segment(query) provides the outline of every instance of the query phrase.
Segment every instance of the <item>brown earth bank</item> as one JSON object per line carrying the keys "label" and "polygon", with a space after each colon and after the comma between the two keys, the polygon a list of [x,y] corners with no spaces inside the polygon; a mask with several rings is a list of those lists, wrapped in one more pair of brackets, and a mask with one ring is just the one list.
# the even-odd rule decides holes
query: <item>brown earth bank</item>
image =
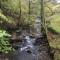
{"label": "brown earth bank", "polygon": [[51,48],[51,51],[54,55],[54,60],[60,60],[60,35],[56,34],[53,33],[48,31],[47,38],[48,36],[48,40]]}

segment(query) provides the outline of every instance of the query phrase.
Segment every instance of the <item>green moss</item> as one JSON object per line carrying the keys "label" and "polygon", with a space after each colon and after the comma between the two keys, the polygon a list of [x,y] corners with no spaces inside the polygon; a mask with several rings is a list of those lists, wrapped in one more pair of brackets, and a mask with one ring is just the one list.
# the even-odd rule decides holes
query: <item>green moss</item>
{"label": "green moss", "polygon": [[51,20],[51,24],[50,27],[52,27],[52,30],[53,28],[56,32],[60,33],[60,14],[55,14],[57,15],[52,16],[50,22]]}
{"label": "green moss", "polygon": [[53,40],[50,42],[50,46],[56,49],[60,49],[60,38]]}

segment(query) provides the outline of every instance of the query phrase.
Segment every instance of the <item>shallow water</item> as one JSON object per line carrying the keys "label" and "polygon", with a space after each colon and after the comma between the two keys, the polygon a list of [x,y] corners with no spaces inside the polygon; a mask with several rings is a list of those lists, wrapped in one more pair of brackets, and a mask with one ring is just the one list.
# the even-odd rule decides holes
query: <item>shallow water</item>
{"label": "shallow water", "polygon": [[48,45],[45,44],[49,44],[47,42],[47,38],[43,37],[42,38],[41,27],[41,21],[38,17],[35,22],[35,28],[34,26],[35,30],[36,35],[35,38],[31,38],[29,34],[28,35],[25,31],[21,34],[25,37],[21,37],[24,39],[22,39],[22,43],[18,44],[19,48],[17,50],[15,54],[15,59],[13,60],[51,60],[50,57],[48,50],[48,46],[47,48]]}
{"label": "shallow water", "polygon": [[39,46],[35,47],[37,46],[34,46],[34,42],[35,40],[30,38],[29,36],[25,36],[25,40],[24,38],[25,41],[22,42],[20,46],[21,47],[17,49],[16,56],[15,60],[17,59],[18,60],[35,60],[37,58],[35,58],[38,52],[37,47]]}
{"label": "shallow water", "polygon": [[41,45],[37,44],[39,45],[36,45],[34,44],[36,40],[36,39],[33,38],[33,39],[28,36],[25,36],[23,42],[18,46],[20,46],[17,50],[15,54],[15,56],[14,60],[50,60],[50,58],[48,54],[48,50],[47,47],[45,47]]}

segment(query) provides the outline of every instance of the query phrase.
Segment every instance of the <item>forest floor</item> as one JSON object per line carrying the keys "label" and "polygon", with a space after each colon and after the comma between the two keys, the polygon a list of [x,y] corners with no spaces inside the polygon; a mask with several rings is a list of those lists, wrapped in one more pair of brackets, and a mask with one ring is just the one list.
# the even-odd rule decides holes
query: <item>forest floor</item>
{"label": "forest floor", "polygon": [[50,32],[48,32],[48,37],[49,43],[52,49],[52,51],[54,54],[54,60],[60,60],[60,35],[54,34]]}

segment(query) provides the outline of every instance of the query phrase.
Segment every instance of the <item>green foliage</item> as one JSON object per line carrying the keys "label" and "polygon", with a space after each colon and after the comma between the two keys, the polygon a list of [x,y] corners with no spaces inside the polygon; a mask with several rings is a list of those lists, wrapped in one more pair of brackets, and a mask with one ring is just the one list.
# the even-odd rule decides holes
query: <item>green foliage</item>
{"label": "green foliage", "polygon": [[[33,0],[30,2],[30,20],[29,20],[29,1],[25,1],[25,0],[5,0],[5,1],[4,0],[1,0],[1,7],[3,12],[5,13],[5,12],[8,12],[11,13],[10,16],[9,15],[8,13],[7,16],[5,15],[6,17],[8,18],[8,21],[12,20],[13,21],[14,20],[16,23],[15,24],[17,24],[17,21],[20,20],[20,22],[19,22],[21,24],[22,23],[22,25],[28,24],[27,25],[33,25],[34,24],[34,21],[37,16],[40,16],[40,0]],[[15,16],[15,17],[18,16],[18,17],[21,15],[21,19],[20,18],[15,19],[14,17],[11,19],[6,16],[12,17],[12,15],[11,14],[13,14],[13,16]],[[21,9],[21,14],[20,14],[20,9]],[[4,11],[6,9],[6,11]],[[23,24],[24,21],[24,24]],[[3,7],[5,7],[3,8]],[[4,8],[6,8],[4,9]]]}
{"label": "green foliage", "polygon": [[60,36],[58,35],[53,35],[54,39],[50,40],[50,43],[49,41],[51,48],[54,48],[52,49],[54,52],[54,60],[60,60]]}
{"label": "green foliage", "polygon": [[13,50],[13,49],[10,43],[9,42],[9,37],[10,35],[4,30],[0,30],[0,52],[4,53],[8,53]]}
{"label": "green foliage", "polygon": [[58,37],[59,38],[54,37],[56,38],[54,39],[50,42],[50,46],[56,49],[59,49],[60,51],[60,38]]}
{"label": "green foliage", "polygon": [[[0,24],[2,24],[5,26],[6,23],[6,27],[10,24],[11,27],[12,25],[16,26],[18,22],[22,25],[24,26],[28,25],[26,26],[30,25],[33,26],[34,24],[34,22],[37,16],[40,16],[41,12],[40,8],[41,10],[40,0],[30,0],[31,1],[30,4],[30,15],[29,12],[29,0],[4,0],[0,0],[0,4],[1,2],[0,7],[1,5],[0,12]],[[57,32],[60,33],[60,4],[52,3],[51,1],[53,0],[44,0],[45,2],[44,8],[45,18],[46,21],[45,22],[48,28],[49,27],[50,27]],[[9,42],[9,37],[8,39],[9,35],[6,31],[2,30],[0,30],[0,52],[7,53],[13,50]],[[52,42],[50,42],[51,47],[55,47],[53,48],[57,49],[55,48],[60,49],[60,38],[56,39],[53,41],[52,39]],[[58,54],[55,54],[56,59],[54,60],[60,60],[60,54],[59,56],[60,53],[56,53]],[[21,10],[21,15],[20,12],[20,8]],[[22,18],[19,18],[20,17]],[[1,28],[1,25],[0,26]]]}
{"label": "green foliage", "polygon": [[[13,20],[15,19],[9,16],[7,16],[2,13],[2,10],[0,10],[0,27],[2,27],[2,28],[9,26],[7,27],[11,26],[9,25],[16,26],[16,21]],[[8,26],[6,26],[6,25],[7,25]]]}
{"label": "green foliage", "polygon": [[60,14],[55,14],[57,15],[53,15],[50,19],[50,27],[60,34]]}
{"label": "green foliage", "polygon": [[[50,44],[51,48],[54,48],[52,49],[54,51],[54,60],[60,60],[60,35],[58,35],[58,34],[60,34],[60,4],[52,3],[50,0],[49,2],[46,2],[46,7],[47,9],[45,9],[46,12],[45,12],[45,17],[48,24],[48,27],[50,27],[52,30],[49,30],[50,32],[49,34],[51,34],[49,35],[50,37],[48,39],[50,38],[49,43]],[[51,15],[52,12],[54,13]],[[47,8],[47,5],[49,8]],[[58,33],[57,35],[55,33]],[[49,10],[50,9],[50,10]],[[52,33],[53,32],[53,33]]]}
{"label": "green foliage", "polygon": [[49,27],[54,30],[58,33],[60,33],[60,22],[59,24],[60,20],[60,4],[53,3],[50,1],[48,2],[46,2],[45,5],[45,18],[47,23],[47,27]]}

